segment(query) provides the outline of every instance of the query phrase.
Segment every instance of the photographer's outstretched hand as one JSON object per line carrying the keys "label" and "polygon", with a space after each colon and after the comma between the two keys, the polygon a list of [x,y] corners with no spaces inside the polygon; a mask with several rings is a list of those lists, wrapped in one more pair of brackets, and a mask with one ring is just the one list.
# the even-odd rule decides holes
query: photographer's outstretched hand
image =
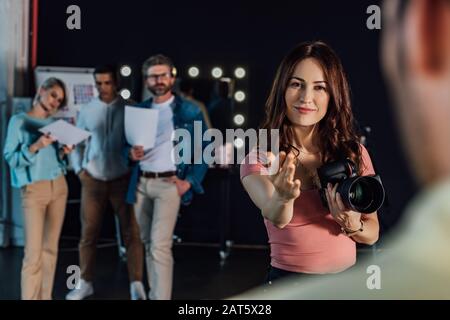
{"label": "photographer's outstretched hand", "polygon": [[405,19],[399,19],[401,7],[401,0],[384,1],[383,14],[385,25],[382,40],[382,60],[383,66],[397,113],[398,122],[402,130],[404,144],[409,154],[409,159],[419,182],[425,185],[430,185],[442,180],[450,174],[450,149],[448,145],[450,130],[448,123],[450,112],[450,7],[449,2],[444,0],[434,1],[418,0],[409,2],[405,10]]}
{"label": "photographer's outstretched hand", "polygon": [[279,156],[278,156],[274,165],[278,170],[275,174],[269,175],[269,179],[272,183],[274,187],[275,191],[279,198],[288,201],[298,198],[301,192],[300,190],[301,182],[298,178],[294,180],[296,168],[295,163],[295,156],[290,152],[287,156],[285,152],[280,152]]}

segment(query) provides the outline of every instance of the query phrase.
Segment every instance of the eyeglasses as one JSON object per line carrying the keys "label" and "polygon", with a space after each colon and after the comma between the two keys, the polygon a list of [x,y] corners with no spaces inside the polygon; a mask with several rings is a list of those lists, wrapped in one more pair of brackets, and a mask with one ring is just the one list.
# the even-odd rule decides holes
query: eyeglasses
{"label": "eyeglasses", "polygon": [[170,77],[170,73],[166,72],[167,73],[157,74],[150,74],[146,75],[146,78],[150,79],[154,81],[155,81],[159,78],[164,79],[168,79]]}

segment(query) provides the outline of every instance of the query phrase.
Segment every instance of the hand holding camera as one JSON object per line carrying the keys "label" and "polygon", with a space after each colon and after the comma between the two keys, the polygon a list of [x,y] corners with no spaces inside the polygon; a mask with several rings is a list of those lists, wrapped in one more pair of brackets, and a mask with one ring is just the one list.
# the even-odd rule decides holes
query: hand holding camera
{"label": "hand holding camera", "polygon": [[[385,196],[384,188],[378,175],[370,176],[359,176],[353,162],[348,159],[344,159],[333,162],[327,163],[317,170],[321,185],[320,193],[323,204],[331,210],[329,206],[328,196],[332,200],[339,201],[342,203],[336,203],[334,209],[341,208],[362,213],[372,213],[378,210],[383,204]],[[328,184],[335,186],[327,193]],[[339,196],[339,200],[335,199]]]}
{"label": "hand holding camera", "polygon": [[276,195],[281,199],[286,202],[298,198],[300,194],[300,190],[301,182],[298,178],[294,180],[296,168],[295,163],[295,156],[290,152],[287,156],[285,152],[281,152],[275,161],[279,163],[274,164],[274,168],[279,168],[275,174],[268,176],[274,187]]}
{"label": "hand holding camera", "polygon": [[348,232],[351,233],[358,230],[361,225],[361,213],[356,211],[350,210],[345,206],[342,200],[341,196],[337,191],[338,184],[335,184],[334,187],[328,182],[325,192],[328,207],[333,218],[341,227]]}

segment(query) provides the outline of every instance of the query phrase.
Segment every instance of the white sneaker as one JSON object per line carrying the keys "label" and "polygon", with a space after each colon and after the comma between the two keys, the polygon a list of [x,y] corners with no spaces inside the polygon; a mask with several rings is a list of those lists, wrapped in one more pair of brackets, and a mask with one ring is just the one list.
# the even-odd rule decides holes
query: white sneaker
{"label": "white sneaker", "polygon": [[81,300],[93,294],[94,292],[92,282],[88,282],[82,279],[81,278],[78,284],[78,288],[76,288],[72,290],[67,294],[65,299],[68,300]]}
{"label": "white sneaker", "polygon": [[143,283],[140,281],[133,281],[130,285],[130,292],[131,300],[145,300],[147,299]]}

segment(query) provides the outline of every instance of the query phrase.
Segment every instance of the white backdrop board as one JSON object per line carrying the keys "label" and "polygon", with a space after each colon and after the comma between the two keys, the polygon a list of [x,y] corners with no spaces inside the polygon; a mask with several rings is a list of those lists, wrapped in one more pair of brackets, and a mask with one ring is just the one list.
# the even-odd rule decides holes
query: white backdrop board
{"label": "white backdrop board", "polygon": [[56,77],[63,81],[66,85],[68,102],[67,106],[59,111],[55,116],[55,118],[61,118],[73,124],[75,123],[77,113],[82,105],[87,103],[94,97],[98,96],[93,75],[94,69],[92,68],[55,67],[38,66],[35,70],[35,83],[37,88],[47,79],[50,77]]}

